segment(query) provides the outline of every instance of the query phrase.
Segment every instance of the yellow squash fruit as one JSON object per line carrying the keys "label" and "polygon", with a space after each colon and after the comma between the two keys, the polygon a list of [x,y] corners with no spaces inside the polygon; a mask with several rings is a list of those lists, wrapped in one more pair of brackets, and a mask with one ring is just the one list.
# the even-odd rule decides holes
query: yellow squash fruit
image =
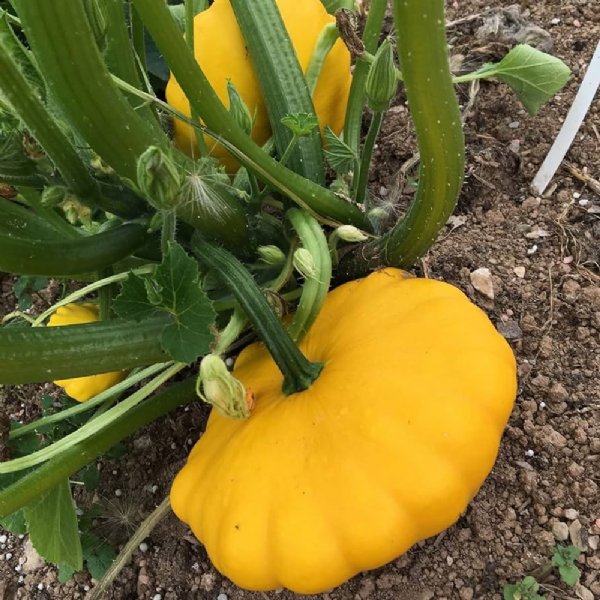
{"label": "yellow squash fruit", "polygon": [[[267,112],[258,80],[229,0],[216,0],[208,9],[198,14],[194,20],[194,52],[198,62],[221,101],[228,107],[227,81],[231,80],[255,119],[251,137],[259,144],[265,143],[271,134]],[[337,134],[341,131],[344,122],[346,105],[351,82],[350,55],[342,41],[338,40],[326,58],[313,97],[313,101],[322,130],[328,124]],[[301,68],[306,72],[318,38],[325,26],[336,21],[327,13],[320,0],[277,0],[278,7],[295,49]],[[166,89],[166,100],[172,107],[190,117],[189,101],[172,75]],[[183,151],[191,155],[196,145],[193,129],[188,125],[176,119],[174,123],[174,137],[176,145]],[[212,155],[221,160],[230,173],[239,165],[222,146],[216,145],[212,138],[206,137],[206,143]]]}
{"label": "yellow squash fruit", "polygon": [[[85,401],[123,380],[126,375],[126,371],[118,371],[62,380],[53,381],[55,384],[63,388],[68,396],[80,402]],[[98,321],[99,317],[99,310],[96,304],[87,303],[83,304],[69,304],[60,307],[53,313],[48,322],[48,326],[62,326],[88,323]]]}
{"label": "yellow squash fruit", "polygon": [[251,345],[240,354],[233,373],[256,397],[255,411],[245,422],[225,417],[213,410],[206,429],[175,480],[171,492],[172,508],[205,546],[215,567],[239,586],[257,591],[285,587],[299,593],[318,593],[339,584],[361,571],[376,568],[402,554],[418,541],[438,533],[456,522],[492,468],[516,394],[516,368],[513,352],[482,311],[454,286],[433,280],[410,278],[397,269],[386,269],[337,288],[329,294],[320,315],[300,346],[310,360],[325,363],[322,373],[307,391],[288,396],[282,395],[282,376],[262,344]]}

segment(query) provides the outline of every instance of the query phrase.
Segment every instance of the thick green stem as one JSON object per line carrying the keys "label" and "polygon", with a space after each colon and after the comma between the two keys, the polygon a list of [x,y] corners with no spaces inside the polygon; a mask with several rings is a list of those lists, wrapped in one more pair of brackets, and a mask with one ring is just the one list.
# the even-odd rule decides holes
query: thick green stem
{"label": "thick green stem", "polygon": [[[123,0],[103,0],[102,7],[107,23],[107,42],[104,54],[109,71],[116,76],[126,81],[135,87],[141,87],[141,80],[127,27]],[[128,100],[133,109],[156,129],[160,129],[160,124],[151,108],[146,106],[136,96],[128,96]],[[133,13],[132,15],[131,26],[133,34],[138,34],[139,29],[136,25]],[[145,54],[139,55],[139,48],[134,44],[140,59],[144,65]],[[141,26],[142,51],[144,49],[143,42],[144,30]]]}
{"label": "thick green stem", "polygon": [[367,187],[373,150],[375,145],[376,140],[380,130],[384,113],[382,112],[377,112],[373,114],[372,119],[363,148],[356,188],[355,195],[356,202],[364,203],[367,193]]}
{"label": "thick green stem", "polygon": [[13,513],[64,479],[75,473],[129,435],[179,406],[195,400],[195,376],[182,382],[176,383],[165,391],[136,406],[106,428],[92,435],[24,476],[13,484],[0,491],[0,517],[5,517]]}
{"label": "thick green stem", "polygon": [[329,221],[353,224],[367,230],[371,229],[370,223],[360,209],[317,184],[311,182],[282,166],[265,152],[240,128],[216,95],[202,71],[188,50],[176,24],[173,20],[165,3],[161,0],[133,0],[143,18],[146,26],[189,100],[191,106],[195,106],[199,115],[209,130],[221,134],[219,140],[249,169],[256,173],[262,179],[303,207],[324,217]]}
{"label": "thick green stem", "polygon": [[7,327],[0,328],[0,384],[36,383],[128,369],[158,362],[165,362],[168,358],[160,344],[161,333],[169,321],[163,317],[139,322],[114,320],[78,325],[33,328]]}
{"label": "thick green stem", "polygon": [[192,240],[192,248],[200,261],[213,270],[218,277],[229,287],[239,304],[265,344],[284,377],[283,390],[287,395],[307,389],[318,376],[323,366],[322,364],[312,363],[301,353],[269,305],[262,292],[248,271],[237,259],[227,252],[197,237]]}
{"label": "thick green stem", "polygon": [[29,42],[47,82],[50,92],[71,125],[98,154],[123,177],[135,183],[137,159],[151,145],[168,145],[168,139],[134,110],[113,83],[93,36],[82,3],[62,0],[49,2],[32,2],[28,0],[14,0]]}
{"label": "thick green stem", "polygon": [[[282,124],[281,119],[289,114],[307,113],[316,114],[308,86],[294,48],[277,7],[275,0],[253,0],[251,4],[246,0],[230,0],[233,9],[263,91],[276,147],[280,156],[288,148],[293,135],[289,128]],[[309,135],[303,136],[293,148],[289,160],[292,170],[315,182],[323,184],[325,180],[323,155],[320,131],[316,129]]]}
{"label": "thick green stem", "polygon": [[329,289],[332,272],[332,263],[326,237],[320,225],[313,217],[298,209],[289,209],[287,217],[300,238],[303,247],[309,251],[313,259],[316,272],[315,277],[306,277],[298,307],[288,331],[293,340],[297,342],[303,338],[314,322],[324,302]]}
{"label": "thick green stem", "polygon": [[411,115],[415,126],[421,159],[417,194],[404,219],[379,241],[378,246],[387,264],[402,267],[410,266],[429,249],[455,207],[464,177],[464,140],[461,117],[449,67],[445,28],[444,0],[394,0],[394,15],[397,31],[398,53]]}
{"label": "thick green stem", "polygon": [[59,170],[67,186],[83,200],[98,197],[98,189],[94,180],[68,138],[62,132],[40,100],[37,93],[29,84],[13,60],[9,51],[4,45],[0,37],[0,87],[2,93]]}
{"label": "thick green stem", "polygon": [[130,255],[150,240],[144,227],[136,224],[127,224],[90,236],[61,241],[35,240],[0,233],[0,269],[8,272],[32,275],[51,276],[76,275],[108,267]]}
{"label": "thick green stem", "polygon": [[[366,103],[365,90],[365,85],[369,69],[369,64],[359,59],[355,66],[347,107],[344,129],[344,140],[354,151],[356,155],[360,155],[360,148],[362,117]],[[374,54],[377,50],[388,0],[372,0],[370,5],[363,35],[363,43],[367,52]]]}

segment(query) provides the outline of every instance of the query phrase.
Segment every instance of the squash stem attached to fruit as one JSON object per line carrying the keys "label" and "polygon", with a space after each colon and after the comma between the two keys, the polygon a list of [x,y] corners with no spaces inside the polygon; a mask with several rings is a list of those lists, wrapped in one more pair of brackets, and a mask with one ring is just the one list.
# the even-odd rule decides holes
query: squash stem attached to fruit
{"label": "squash stem attached to fruit", "polygon": [[291,394],[308,389],[321,372],[323,365],[319,363],[312,363],[302,354],[268,303],[262,292],[246,268],[230,253],[196,236],[192,240],[192,249],[200,261],[213,270],[217,276],[229,287],[239,304],[265,344],[284,377],[283,390],[284,394]]}
{"label": "squash stem attached to fruit", "polygon": [[355,195],[356,201],[363,204],[367,198],[367,187],[370,167],[373,151],[377,137],[381,128],[384,112],[374,112],[365,141],[363,148],[357,181]]}

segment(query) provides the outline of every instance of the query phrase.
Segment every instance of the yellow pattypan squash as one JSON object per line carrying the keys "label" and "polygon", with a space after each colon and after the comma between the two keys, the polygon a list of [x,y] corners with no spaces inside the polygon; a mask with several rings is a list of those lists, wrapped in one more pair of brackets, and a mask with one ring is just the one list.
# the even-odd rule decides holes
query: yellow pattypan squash
{"label": "yellow pattypan squash", "polygon": [[239,586],[254,590],[268,590],[283,586],[300,593],[317,593],[337,585],[361,571],[376,568],[402,554],[418,541],[438,533],[456,521],[491,470],[516,394],[516,367],[513,352],[482,311],[454,286],[432,280],[409,278],[399,270],[385,269],[331,291],[315,324],[299,346],[309,359],[325,363],[322,373],[307,391],[284,397],[281,374],[261,343],[249,346],[240,354],[233,373],[256,397],[256,408],[246,422],[225,417],[213,410],[204,433],[175,480],[171,492],[172,508],[205,546],[214,566]]}
{"label": "yellow pattypan squash", "polygon": [[[124,379],[126,375],[126,371],[118,371],[63,380],[54,381],[55,384],[63,388],[68,396],[80,402],[86,401]],[[48,326],[60,326],[81,324],[93,322],[99,320],[99,310],[97,304],[86,303],[84,304],[69,304],[59,307],[49,319]]]}
{"label": "yellow pattypan squash", "polygon": [[[194,20],[194,53],[207,78],[223,103],[228,106],[227,80],[231,80],[255,119],[252,137],[259,144],[265,143],[271,134],[267,112],[258,80],[229,0],[216,0],[208,9],[198,14]],[[326,58],[313,97],[314,106],[322,129],[328,124],[337,134],[341,131],[344,122],[346,105],[351,82],[350,55],[342,41],[338,40]],[[318,38],[325,26],[335,22],[335,18],[328,14],[320,0],[277,0],[277,5],[296,51],[298,59],[303,71],[307,69]],[[171,76],[166,89],[167,102],[176,109],[190,117],[189,102],[175,79]],[[181,150],[190,154],[195,146],[195,138],[192,127],[175,119],[175,143]],[[225,149],[206,136],[207,145],[212,155],[221,160],[230,173],[239,165]]]}

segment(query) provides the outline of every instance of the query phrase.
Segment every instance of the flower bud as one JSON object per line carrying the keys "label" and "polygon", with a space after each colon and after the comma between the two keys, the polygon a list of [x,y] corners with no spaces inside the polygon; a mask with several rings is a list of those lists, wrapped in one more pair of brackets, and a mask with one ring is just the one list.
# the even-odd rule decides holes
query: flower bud
{"label": "flower bud", "polygon": [[215,354],[209,354],[202,359],[196,384],[196,391],[199,397],[211,405],[223,415],[239,419],[245,419],[249,417],[254,404],[254,399],[251,393],[246,391],[245,386],[229,372],[225,363],[221,357]]}
{"label": "flower bud", "polygon": [[365,89],[368,105],[375,112],[381,112],[386,110],[395,96],[397,90],[398,82],[397,81],[392,49],[390,41],[386,39],[379,48],[371,65],[366,79]]}
{"label": "flower bud", "polygon": [[176,207],[181,184],[180,176],[175,164],[161,149],[155,146],[151,146],[140,156],[137,166],[137,172],[138,184],[142,193],[153,206],[160,210],[167,210]]}
{"label": "flower bud", "polygon": [[257,252],[261,260],[266,263],[270,265],[278,265],[284,263],[286,259],[285,255],[282,250],[278,247],[274,245],[268,245],[264,246],[260,246],[257,248]]}
{"label": "flower bud", "polygon": [[338,238],[344,241],[353,243],[358,242],[366,241],[369,237],[353,225],[343,225],[334,230]]}
{"label": "flower bud", "polygon": [[227,86],[227,90],[229,98],[229,112],[237,124],[250,136],[254,124],[254,120],[246,104],[240,95],[234,84],[228,79]]}
{"label": "flower bud", "polygon": [[299,248],[294,252],[293,259],[293,266],[304,278],[317,278],[317,268],[313,257],[309,250],[303,248]]}

